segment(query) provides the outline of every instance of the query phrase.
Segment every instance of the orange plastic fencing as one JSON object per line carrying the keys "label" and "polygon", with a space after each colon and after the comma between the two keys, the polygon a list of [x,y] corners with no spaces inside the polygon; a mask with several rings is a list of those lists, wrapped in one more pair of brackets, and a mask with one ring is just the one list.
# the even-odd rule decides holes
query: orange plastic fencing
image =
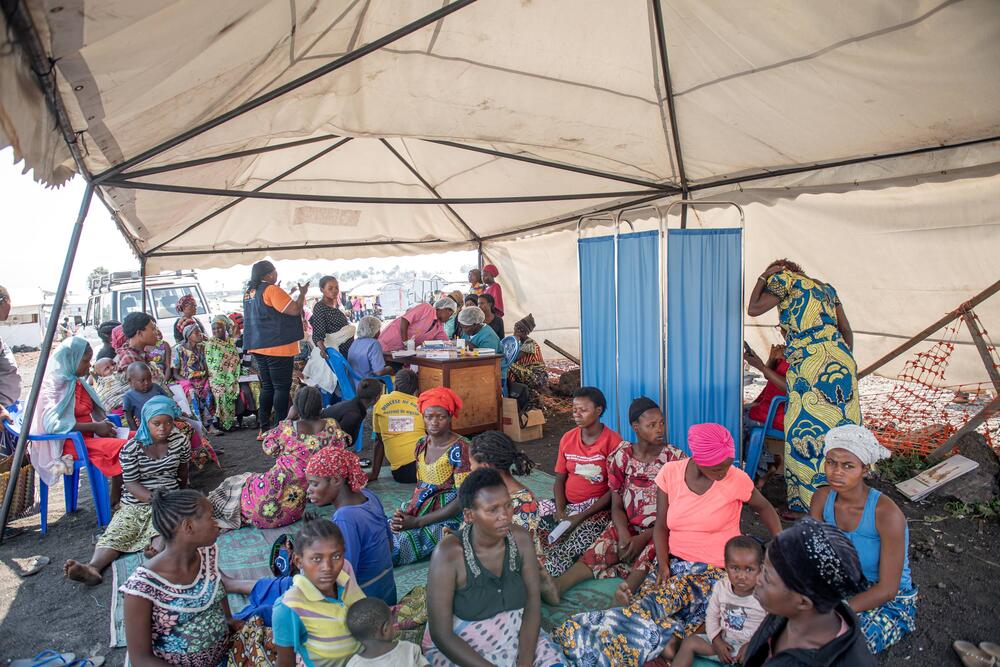
{"label": "orange plastic fencing", "polygon": [[[874,432],[882,444],[894,452],[925,456],[940,446],[994,398],[995,391],[984,366],[982,382],[963,385],[948,385],[946,374],[949,361],[954,351],[957,335],[966,322],[959,316],[943,328],[940,336],[926,349],[917,352],[906,363],[887,393],[862,392],[862,412],[865,425]],[[1000,440],[1000,415],[994,415],[977,429],[995,450]],[[984,336],[994,367],[1000,368],[1000,361],[995,347],[978,318],[973,314]]]}

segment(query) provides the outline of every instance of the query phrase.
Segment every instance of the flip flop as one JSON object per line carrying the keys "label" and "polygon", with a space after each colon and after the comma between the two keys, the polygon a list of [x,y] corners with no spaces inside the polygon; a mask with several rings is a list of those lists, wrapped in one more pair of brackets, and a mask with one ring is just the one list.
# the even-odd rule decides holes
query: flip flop
{"label": "flip flop", "polygon": [[84,658],[78,659],[69,664],[67,667],[101,667],[105,662],[105,657],[101,656],[96,656],[92,658]]}
{"label": "flip flop", "polygon": [[996,665],[996,659],[970,642],[960,640],[953,642],[953,647],[965,667],[992,667]]}
{"label": "flip flop", "polygon": [[65,667],[72,663],[76,658],[75,654],[71,653],[62,653],[49,649],[41,652],[32,658],[13,660],[8,667],[41,667],[44,665],[51,667]]}
{"label": "flip flop", "polygon": [[36,574],[48,564],[51,560],[46,556],[36,556],[26,559],[13,559],[18,569],[18,574],[22,577],[27,577]]}
{"label": "flip flop", "polygon": [[1000,662],[1000,644],[992,642],[981,642],[979,645],[980,650],[988,654]]}

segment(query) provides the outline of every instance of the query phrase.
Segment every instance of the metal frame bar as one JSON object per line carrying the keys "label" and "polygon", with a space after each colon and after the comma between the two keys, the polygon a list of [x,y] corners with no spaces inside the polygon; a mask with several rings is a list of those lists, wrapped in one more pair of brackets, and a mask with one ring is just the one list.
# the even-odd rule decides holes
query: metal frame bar
{"label": "metal frame bar", "polygon": [[1000,373],[994,363],[990,353],[990,349],[977,322],[977,316],[971,308],[965,309],[963,307],[962,317],[966,324],[970,334],[984,364],[988,375],[994,387],[996,395],[1000,396]]}
{"label": "metal frame bar", "polygon": [[333,60],[318,68],[255,98],[247,101],[209,120],[179,134],[97,175],[94,179],[94,183],[99,185],[121,174],[128,169],[141,163],[248,112],[287,93],[337,70],[406,36],[436,22],[457,11],[477,1],[475,0],[454,0],[436,10],[386,35]]}
{"label": "metal frame bar", "polygon": [[94,193],[94,184],[88,183],[83,195],[76,220],[72,230],[63,266],[37,364],[27,402],[23,414],[23,421],[11,463],[11,483],[8,484],[0,513],[0,543],[2,543],[16,486],[15,481],[22,465],[27,445],[29,432],[49,359],[63,304],[66,298],[70,278],[83,227]]}
{"label": "metal frame bar", "polygon": [[[235,206],[248,198],[249,194],[245,193],[231,201],[193,223],[180,232],[160,243],[144,253],[144,256],[148,256],[184,235]],[[253,192],[259,192],[309,164],[323,157],[351,140],[350,136],[340,140],[330,146],[302,161],[275,177],[266,181],[261,185],[255,188]]]}
{"label": "metal frame bar", "polygon": [[[396,159],[406,167],[437,200],[441,201],[442,197],[432,185],[397,151],[391,146],[385,138],[378,139],[390,152]],[[479,242],[481,238],[454,209],[446,203],[441,204],[465,229],[470,235],[470,239]]]}
{"label": "metal frame bar", "polygon": [[343,243],[323,243],[280,246],[248,247],[181,251],[171,251],[146,254],[147,258],[198,256],[220,254],[258,253],[276,251],[328,249],[376,246],[423,245],[466,243],[459,241],[446,241],[437,239],[429,240],[389,240]]}
{"label": "metal frame bar", "polygon": [[249,149],[173,163],[123,173],[118,177],[126,179],[138,178],[223,161],[297,147],[327,140],[333,140],[341,138],[337,135],[323,135],[321,136],[298,140],[275,145],[266,146],[254,149]]}
{"label": "metal frame bar", "polygon": [[[149,183],[124,180],[107,180],[102,185],[124,189],[145,190],[203,196],[232,197],[247,199],[260,199],[338,203],[358,203],[400,205],[422,204],[427,205],[453,204],[458,205],[520,203],[615,198],[650,194],[649,190],[611,192],[601,193],[578,193],[500,197],[453,197],[431,198],[318,195],[283,192],[262,192],[260,188],[249,191],[245,191],[217,188],[206,188],[156,183]],[[656,192],[657,198],[663,194]]]}
{"label": "metal frame bar", "polygon": [[931,462],[935,462],[944,457],[957,444],[958,440],[975,430],[994,414],[1000,411],[1000,396],[995,396],[992,401],[985,406],[975,415],[961,428],[957,431],[944,443],[928,455],[927,460]]}
{"label": "metal frame bar", "polygon": [[[745,320],[742,300],[746,293],[746,287],[745,266],[746,262],[745,253],[746,249],[745,236],[742,232],[745,231],[745,213],[743,207],[734,201],[724,200],[686,200],[682,199],[671,202],[667,207],[663,217],[668,224],[669,215],[672,208],[679,205],[685,208],[689,206],[732,206],[737,209],[740,217],[739,227],[741,231],[741,263],[740,269],[741,287],[740,331],[741,331],[739,356],[742,360],[742,344],[745,339]],[[742,463],[744,453],[741,435],[743,428],[743,410],[740,410],[739,422],[740,428],[740,433],[734,435],[738,442],[734,463]],[[736,367],[738,375],[737,387],[743,387],[743,366],[741,362]]]}
{"label": "metal frame bar", "polygon": [[145,256],[141,256],[140,259],[140,278],[142,299],[141,300],[141,307],[143,312],[147,312],[148,303],[147,296],[147,272],[146,268],[147,260]]}
{"label": "metal frame bar", "polygon": [[575,173],[642,186],[654,189],[673,190],[673,186],[643,179],[635,178],[592,169],[565,164],[525,155],[514,154],[487,148],[464,144],[445,140],[422,139],[426,142],[454,148],[533,164],[569,172]]}
{"label": "metal frame bar", "polygon": [[[660,0],[651,0],[653,9],[658,51],[660,56],[660,62],[665,88],[665,94],[676,162],[681,189],[682,199],[687,200],[689,196],[689,188],[684,165],[671,78],[670,74],[664,22]],[[686,228],[686,208],[683,208],[681,219],[681,228]]]}

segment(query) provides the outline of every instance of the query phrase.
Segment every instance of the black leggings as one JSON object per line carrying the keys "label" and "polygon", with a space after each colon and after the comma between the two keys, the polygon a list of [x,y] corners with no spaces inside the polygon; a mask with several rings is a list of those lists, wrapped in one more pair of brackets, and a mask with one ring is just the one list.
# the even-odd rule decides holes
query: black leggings
{"label": "black leggings", "polygon": [[[268,431],[279,422],[286,418],[289,410],[290,389],[292,382],[292,374],[294,357],[290,356],[284,357],[265,355],[254,353],[261,389],[257,416],[261,431]],[[274,423],[271,422],[272,407],[274,412]]]}
{"label": "black leggings", "polygon": [[394,480],[400,483],[417,483],[416,468],[416,463],[415,461],[390,471]]}

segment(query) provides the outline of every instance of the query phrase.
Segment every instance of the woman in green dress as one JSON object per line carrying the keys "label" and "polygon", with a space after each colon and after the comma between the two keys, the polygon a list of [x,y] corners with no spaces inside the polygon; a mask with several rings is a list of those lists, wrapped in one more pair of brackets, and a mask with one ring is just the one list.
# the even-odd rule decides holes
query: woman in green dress
{"label": "woman in green dress", "polygon": [[232,338],[233,323],[226,315],[218,315],[212,321],[213,337],[204,342],[205,354],[209,375],[209,384],[215,400],[215,416],[222,429],[228,431],[232,429],[235,423],[236,401],[239,393],[240,357]]}
{"label": "woman in green dress", "polygon": [[853,334],[837,292],[832,286],[806,275],[800,266],[786,258],[773,261],[758,279],[749,300],[747,314],[755,317],[777,307],[780,325],[786,342],[788,404],[785,414],[785,474],[789,513],[803,513],[808,511],[813,494],[817,488],[826,484],[822,453],[826,434],[831,428],[847,424],[861,424],[856,364],[852,354]]}

